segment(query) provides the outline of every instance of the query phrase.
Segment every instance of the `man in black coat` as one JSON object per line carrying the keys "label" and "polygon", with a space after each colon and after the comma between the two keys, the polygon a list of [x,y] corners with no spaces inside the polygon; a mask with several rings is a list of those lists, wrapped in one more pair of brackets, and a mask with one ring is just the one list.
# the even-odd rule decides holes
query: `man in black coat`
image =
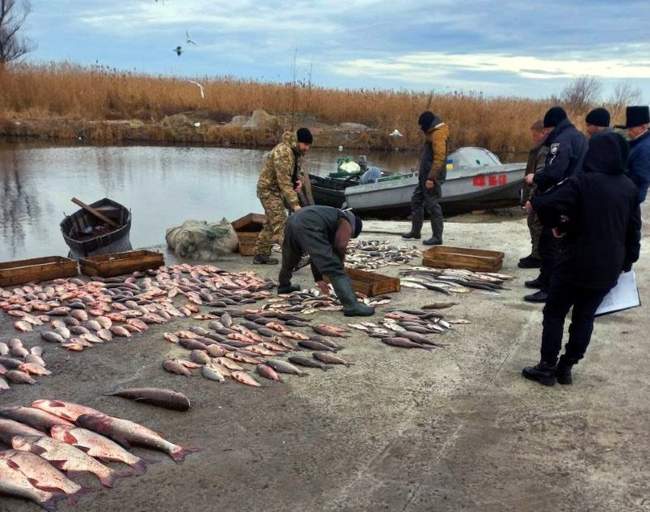
{"label": "man in black coat", "polygon": [[[554,272],[544,313],[540,364],[523,369],[523,376],[546,385],[553,385],[557,381],[563,384],[571,384],[571,368],[583,357],[591,338],[595,314],[604,297],[615,286],[622,271],[628,272],[639,257],[641,230],[641,220],[637,188],[625,174],[629,150],[627,142],[618,134],[612,132],[593,135],[585,160],[583,172],[565,181],[551,191],[534,197],[531,204],[545,227],[552,229],[555,235],[564,237],[566,241]],[[573,306],[569,338],[564,354],[557,360],[561,347],[565,317]]]}
{"label": "man in black coat", "polygon": [[[548,133],[545,144],[548,148],[544,168],[526,177],[526,181],[529,185],[534,183],[536,187],[536,195],[543,194],[563,181],[581,170],[588,143],[584,135],[577,130],[569,120],[565,111],[560,107],[552,107],[546,114],[543,121],[545,129]],[[539,242],[539,250],[542,261],[539,277],[524,284],[530,288],[539,288],[538,292],[528,295],[524,299],[529,302],[542,303],[546,301],[552,273],[556,263],[556,256],[559,249],[557,240],[553,236],[550,227],[542,230]]]}

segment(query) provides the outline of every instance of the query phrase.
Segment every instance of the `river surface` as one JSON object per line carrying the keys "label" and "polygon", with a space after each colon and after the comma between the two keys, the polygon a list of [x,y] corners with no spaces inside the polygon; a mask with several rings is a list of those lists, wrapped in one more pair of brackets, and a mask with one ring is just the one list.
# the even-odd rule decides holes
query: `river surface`
{"label": "river surface", "polygon": [[[266,150],[190,147],[129,146],[125,147],[41,147],[23,144],[0,145],[0,261],[56,255],[67,255],[68,249],[61,235],[59,224],[63,218],[79,209],[69,199],[76,197],[87,203],[108,197],[131,208],[133,220],[130,239],[134,248],[164,244],[166,229],[189,219],[219,221],[224,217],[233,220],[247,213],[262,211],[255,193],[256,183]],[[367,155],[370,163],[391,172],[405,171],[416,165],[417,155],[410,153],[371,153]],[[312,173],[324,175],[335,170],[337,158],[347,154],[326,150],[314,150],[307,156],[307,169]]]}

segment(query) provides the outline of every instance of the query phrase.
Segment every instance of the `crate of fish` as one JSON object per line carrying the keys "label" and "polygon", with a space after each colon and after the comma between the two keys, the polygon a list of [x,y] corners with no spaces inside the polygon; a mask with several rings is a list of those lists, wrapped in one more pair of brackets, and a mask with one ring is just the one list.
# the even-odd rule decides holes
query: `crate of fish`
{"label": "crate of fish", "polygon": [[81,273],[89,276],[112,277],[127,274],[136,271],[155,269],[165,264],[163,255],[159,252],[143,250],[109,254],[88,257],[80,260]]}
{"label": "crate of fish", "polygon": [[353,289],[357,292],[361,293],[369,297],[373,297],[390,293],[396,293],[400,291],[400,279],[371,272],[350,268],[346,268],[346,273],[352,282]]}
{"label": "crate of fish", "polygon": [[76,261],[68,258],[54,256],[48,257],[38,258],[0,263],[0,286],[10,286],[34,282],[40,282],[60,278],[73,277],[78,275],[78,267]]}
{"label": "crate of fish", "polygon": [[474,271],[493,272],[498,272],[503,266],[504,252],[444,246],[436,246],[424,252],[423,257],[423,265],[429,267],[463,269]]}

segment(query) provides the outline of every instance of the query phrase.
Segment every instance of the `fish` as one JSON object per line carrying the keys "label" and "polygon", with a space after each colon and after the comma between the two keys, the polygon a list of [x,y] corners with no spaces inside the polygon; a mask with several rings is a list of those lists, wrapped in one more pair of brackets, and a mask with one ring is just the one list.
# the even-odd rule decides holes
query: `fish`
{"label": "fish", "polygon": [[190,357],[192,361],[197,363],[203,365],[210,363],[211,359],[207,352],[202,350],[195,350],[197,349],[191,351]]}
{"label": "fish", "polygon": [[108,437],[118,442],[125,441],[130,445],[137,445],[161,451],[170,456],[176,462],[182,462],[188,454],[197,451],[196,449],[183,447],[172,443],[166,440],[159,434],[137,423],[128,420],[100,414],[101,415],[82,415],[77,420],[77,425]]}
{"label": "fish", "polygon": [[181,411],[186,411],[190,409],[191,405],[190,400],[184,394],[169,389],[161,388],[125,388],[107,394],[107,396],[116,396],[133,400],[138,402],[152,405],[172,410]]}
{"label": "fish", "polygon": [[195,339],[179,339],[179,345],[189,350],[206,350],[207,346],[203,343]]}
{"label": "fish", "polygon": [[41,334],[41,338],[45,341],[52,343],[64,343],[65,339],[59,333],[52,331],[43,331],[39,334]]}
{"label": "fish", "polygon": [[172,333],[166,332],[164,333],[163,334],[163,338],[167,341],[171,343],[175,343],[175,344],[179,343],[179,337]]}
{"label": "fish", "polygon": [[113,487],[115,482],[121,475],[114,470],[102,464],[83,451],[67,443],[45,436],[14,436],[11,445],[15,450],[26,451],[33,453],[48,461],[56,468],[68,472],[88,472],[97,477],[103,486],[109,488]]}
{"label": "fish", "polygon": [[217,345],[211,345],[206,348],[207,352],[210,356],[214,358],[218,357],[222,357],[226,354],[227,350],[221,346]]}
{"label": "fish", "polygon": [[231,377],[239,383],[254,387],[261,387],[261,384],[255,380],[252,376],[242,371],[233,371]]}
{"label": "fish", "polygon": [[213,363],[216,363],[223,366],[229,370],[234,371],[243,371],[243,368],[234,361],[229,359],[225,357],[217,357],[219,358],[215,358]]}
{"label": "fish", "polygon": [[162,362],[163,369],[170,373],[191,377],[192,375],[191,371],[187,367],[181,363],[176,359],[168,359]]}
{"label": "fish", "polygon": [[143,460],[132,454],[115,442],[110,439],[92,431],[74,426],[55,425],[51,429],[50,434],[53,439],[60,441],[80,449],[85,453],[90,456],[103,461],[121,462],[130,466],[134,469],[135,474],[143,474],[146,470],[146,466]]}
{"label": "fish", "polygon": [[12,383],[19,384],[28,384],[32,385],[37,383],[28,373],[20,370],[8,370],[4,375],[5,379]]}
{"label": "fish", "polygon": [[420,344],[424,344],[434,346],[441,346],[436,343],[431,341],[425,336],[421,334],[409,331],[404,331],[406,332],[401,332],[399,337],[408,339],[412,341]]}
{"label": "fish", "polygon": [[337,327],[325,324],[319,324],[311,326],[315,333],[326,336],[337,337],[345,337],[345,330]]}
{"label": "fish", "polygon": [[7,344],[3,342],[0,342],[0,356],[8,355],[10,350]]}
{"label": "fish", "polygon": [[74,424],[69,421],[42,410],[31,407],[14,406],[0,408],[0,417],[20,422],[47,434],[54,425],[66,425],[70,426]]}
{"label": "fish", "polygon": [[301,376],[308,375],[308,373],[301,370],[292,364],[286,361],[279,359],[268,359],[264,362],[276,371],[281,373],[285,373],[290,374]]}
{"label": "fish", "polygon": [[0,493],[10,496],[26,499],[32,501],[48,511],[52,511],[56,510],[56,502],[66,496],[64,493],[60,493],[41,490],[36,487],[31,483],[29,478],[19,471],[17,464],[8,459],[0,458]]}
{"label": "fish", "polygon": [[335,349],[327,345],[317,341],[309,340],[302,340],[298,341],[298,346],[311,350],[324,351],[328,351],[335,352]]}
{"label": "fish", "polygon": [[22,332],[31,332],[33,329],[32,325],[25,321],[22,320],[14,322],[14,328],[19,331]]}
{"label": "fish", "polygon": [[11,439],[15,436],[42,436],[44,433],[26,424],[10,419],[4,418],[0,418],[0,441],[6,445],[11,446]]}
{"label": "fish", "polygon": [[39,409],[74,423],[81,414],[101,414],[100,412],[87,406],[74,403],[55,400],[40,399],[32,402],[31,407]]}
{"label": "fish", "polygon": [[432,347],[426,346],[412,341],[407,338],[401,337],[386,337],[381,339],[382,342],[389,345],[402,348],[407,348],[411,349],[414,348],[418,348],[431,351]]}
{"label": "fish", "polygon": [[[122,326],[114,325],[110,328],[110,332],[114,335],[120,337],[125,337],[129,338],[133,335],[125,328]],[[100,330],[102,329],[97,329]]]}
{"label": "fish", "polygon": [[0,371],[0,393],[4,391],[6,391],[10,389],[10,387],[8,383],[5,378],[1,376],[2,374]]}
{"label": "fish", "polygon": [[325,352],[313,352],[312,354],[313,358],[324,363],[328,364],[343,365],[350,367],[354,363],[349,362],[342,358],[337,355],[331,353]]}
{"label": "fish", "polygon": [[211,364],[207,364],[201,367],[201,375],[206,379],[215,381],[220,382],[225,382],[225,377],[221,371],[217,368]]}
{"label": "fish", "polygon": [[28,363],[26,362],[22,364],[17,368],[21,371],[31,375],[42,376],[47,376],[52,374],[52,373],[40,365],[36,363]]}
{"label": "fish", "polygon": [[272,380],[279,382],[283,382],[281,378],[271,366],[262,363],[256,366],[256,372],[261,376],[267,379]]}
{"label": "fish", "polygon": [[426,310],[432,310],[445,309],[450,308],[459,304],[460,303],[454,302],[435,302],[437,303],[433,303],[422,306],[421,309]]}
{"label": "fish", "polygon": [[0,459],[10,461],[12,467],[14,467],[21,473],[28,478],[31,484],[38,489],[45,490],[52,492],[60,492],[69,496],[73,496],[81,491],[82,487],[68,478],[60,471],[44,459],[30,452],[11,450],[0,452]]}
{"label": "fish", "polygon": [[408,280],[402,280],[404,279],[400,280],[400,286],[406,288],[418,289],[425,290],[427,289],[427,287],[421,284],[413,282]]}
{"label": "fish", "polygon": [[290,356],[288,359],[290,363],[296,365],[305,367],[318,368],[324,371],[328,371],[331,367],[326,365],[319,361],[305,357],[301,356]]}

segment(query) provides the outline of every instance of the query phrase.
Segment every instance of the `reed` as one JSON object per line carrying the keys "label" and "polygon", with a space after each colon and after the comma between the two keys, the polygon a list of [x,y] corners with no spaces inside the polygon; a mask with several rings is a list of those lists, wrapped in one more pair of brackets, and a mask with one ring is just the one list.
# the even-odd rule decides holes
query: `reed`
{"label": "reed", "polygon": [[[68,121],[94,121],[139,120],[147,124],[146,131],[154,141],[175,142],[175,134],[161,126],[152,127],[147,125],[161,122],[168,116],[179,113],[198,112],[213,123],[196,142],[217,143],[267,144],[274,139],[265,133],[244,133],[231,127],[225,129],[217,124],[227,122],[235,115],[249,114],[258,108],[288,120],[295,104],[302,120],[308,119],[329,124],[348,122],[362,123],[387,133],[397,128],[405,136],[401,143],[407,147],[415,147],[421,139],[416,120],[429,101],[430,93],[399,90],[360,89],[354,90],[317,87],[311,84],[271,83],[236,79],[226,76],[192,78],[205,86],[205,98],[201,97],[199,89],[185,78],[147,75],[102,67],[86,67],[65,63],[45,65],[13,65],[0,73],[0,119],[64,119]],[[430,107],[451,126],[451,148],[470,145],[486,147],[500,154],[526,151],[529,146],[528,127],[549,107],[549,101],[504,97],[486,97],[479,93],[456,92],[447,94],[432,94]],[[96,128],[95,139],[112,141],[121,137],[113,133],[118,127]]]}

